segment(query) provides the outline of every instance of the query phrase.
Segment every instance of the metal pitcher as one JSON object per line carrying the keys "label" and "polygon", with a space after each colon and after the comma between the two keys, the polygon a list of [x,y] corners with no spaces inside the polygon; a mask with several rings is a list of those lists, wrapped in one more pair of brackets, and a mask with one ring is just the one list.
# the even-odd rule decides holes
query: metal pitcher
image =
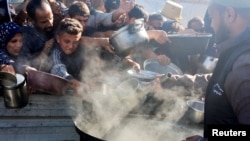
{"label": "metal pitcher", "polygon": [[142,43],[145,43],[150,40],[149,39],[148,35],[144,27],[144,20],[142,19],[136,19],[134,24],[129,24],[123,27],[114,33],[110,38],[110,44],[114,46],[116,54],[120,56],[120,57],[124,57],[128,55],[132,49]]}
{"label": "metal pitcher", "polygon": [[28,101],[28,93],[26,87],[25,78],[24,76],[20,74],[16,74],[17,82],[15,85],[10,85],[2,84],[1,82],[1,93],[3,93],[5,107],[10,108],[21,108],[27,105]]}

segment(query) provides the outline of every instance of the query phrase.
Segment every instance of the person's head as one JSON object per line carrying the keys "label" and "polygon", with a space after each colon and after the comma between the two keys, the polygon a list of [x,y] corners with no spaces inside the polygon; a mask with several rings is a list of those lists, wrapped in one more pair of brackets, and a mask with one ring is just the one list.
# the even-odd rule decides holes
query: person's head
{"label": "person's head", "polygon": [[137,19],[144,19],[144,22],[147,22],[148,20],[148,15],[149,15],[148,13],[143,6],[139,5],[135,5],[133,8],[133,9],[130,10],[128,14],[128,21],[126,21],[127,24],[131,23],[135,23],[133,22]]}
{"label": "person's head", "polygon": [[185,30],[185,28],[180,22],[173,20],[166,20],[168,21],[164,21],[162,26],[162,30],[163,30],[167,33],[171,33],[169,34],[173,33],[176,33],[181,32]]}
{"label": "person's head", "polygon": [[164,20],[164,18],[161,14],[157,13],[152,13],[151,15],[150,13],[148,20],[148,24],[152,26],[153,27],[155,28],[153,29],[162,29],[162,25]]}
{"label": "person's head", "polygon": [[92,6],[92,2],[93,4],[92,0],[81,0],[85,3],[86,3],[89,8],[93,7]]}
{"label": "person's head", "polygon": [[245,30],[248,25],[249,27],[250,21],[250,1],[248,0],[211,0],[209,4],[208,11],[209,15],[211,18],[211,26],[214,30],[216,39],[216,43],[220,43],[222,42],[238,35]]}
{"label": "person's head", "polygon": [[114,10],[119,8],[120,4],[120,0],[106,0],[105,5],[106,12],[110,12]]}
{"label": "person's head", "polygon": [[106,12],[105,5],[105,1],[103,0],[94,0],[92,4],[93,8],[100,11],[105,12]]}
{"label": "person's head", "polygon": [[72,18],[77,19],[82,25],[84,29],[85,27],[89,17],[90,13],[88,6],[83,2],[79,1],[75,2],[69,7],[68,13],[71,19]]}
{"label": "person's head", "polygon": [[56,31],[56,40],[58,44],[59,44],[61,49],[66,55],[70,55],[75,52],[79,44],[83,30],[83,28],[79,21],[75,19],[71,18],[65,18],[60,22],[58,27]]}
{"label": "person's head", "polygon": [[14,57],[18,56],[19,52],[20,53],[22,46],[22,36],[20,28],[16,23],[12,22],[6,22],[0,25],[0,38],[1,48],[7,51],[8,54]]}
{"label": "person's head", "polygon": [[194,17],[188,21],[187,29],[188,27],[188,29],[192,29],[197,32],[204,32],[204,20],[200,17]]}
{"label": "person's head", "polygon": [[27,12],[28,15],[32,23],[35,28],[42,32],[49,33],[52,31],[53,27],[53,15],[52,10],[47,0],[31,0],[28,4],[26,8]]}

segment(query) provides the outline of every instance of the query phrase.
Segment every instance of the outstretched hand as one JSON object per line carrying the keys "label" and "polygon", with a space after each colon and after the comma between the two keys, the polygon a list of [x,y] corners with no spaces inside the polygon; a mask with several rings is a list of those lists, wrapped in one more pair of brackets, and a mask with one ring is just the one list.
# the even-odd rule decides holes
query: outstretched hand
{"label": "outstretched hand", "polygon": [[101,42],[100,44],[104,49],[113,54],[115,53],[114,50],[114,48],[110,43],[108,38],[100,38]]}
{"label": "outstretched hand", "polygon": [[167,33],[165,31],[161,30],[149,30],[147,31],[149,39],[153,39],[157,42],[161,44],[168,43],[166,42],[171,42],[169,38],[168,37]]}
{"label": "outstretched hand", "polygon": [[165,55],[159,55],[155,58],[159,61],[160,64],[164,66],[169,64],[171,62],[170,58],[169,58]]}
{"label": "outstretched hand", "polygon": [[55,39],[53,38],[45,42],[44,49],[43,47],[43,52],[46,54],[48,54],[51,48],[53,48],[54,42],[55,44]]}

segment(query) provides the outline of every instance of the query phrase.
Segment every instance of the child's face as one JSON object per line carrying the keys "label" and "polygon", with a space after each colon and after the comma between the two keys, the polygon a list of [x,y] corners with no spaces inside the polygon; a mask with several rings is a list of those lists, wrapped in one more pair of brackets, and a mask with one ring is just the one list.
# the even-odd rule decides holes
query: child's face
{"label": "child's face", "polygon": [[81,37],[81,33],[80,33],[76,35],[72,35],[65,32],[64,33],[57,35],[56,36],[57,41],[59,44],[63,52],[67,55],[69,55],[73,53],[77,48],[79,44],[79,41]]}

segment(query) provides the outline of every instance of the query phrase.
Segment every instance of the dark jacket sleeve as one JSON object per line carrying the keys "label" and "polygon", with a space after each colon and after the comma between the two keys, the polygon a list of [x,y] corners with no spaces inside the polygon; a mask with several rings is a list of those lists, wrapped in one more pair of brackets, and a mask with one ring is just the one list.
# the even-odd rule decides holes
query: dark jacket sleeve
{"label": "dark jacket sleeve", "polygon": [[250,68],[250,51],[248,51],[238,58],[235,62],[231,71],[225,81],[224,87],[228,97],[230,103],[237,117],[239,122],[243,124],[250,124],[250,74],[249,76]]}
{"label": "dark jacket sleeve", "polygon": [[61,60],[62,52],[58,49],[56,48],[52,51],[51,56],[51,57],[53,64],[51,71],[51,73],[64,78],[67,79],[71,79],[73,78],[72,75],[69,74],[67,70],[66,66]]}

